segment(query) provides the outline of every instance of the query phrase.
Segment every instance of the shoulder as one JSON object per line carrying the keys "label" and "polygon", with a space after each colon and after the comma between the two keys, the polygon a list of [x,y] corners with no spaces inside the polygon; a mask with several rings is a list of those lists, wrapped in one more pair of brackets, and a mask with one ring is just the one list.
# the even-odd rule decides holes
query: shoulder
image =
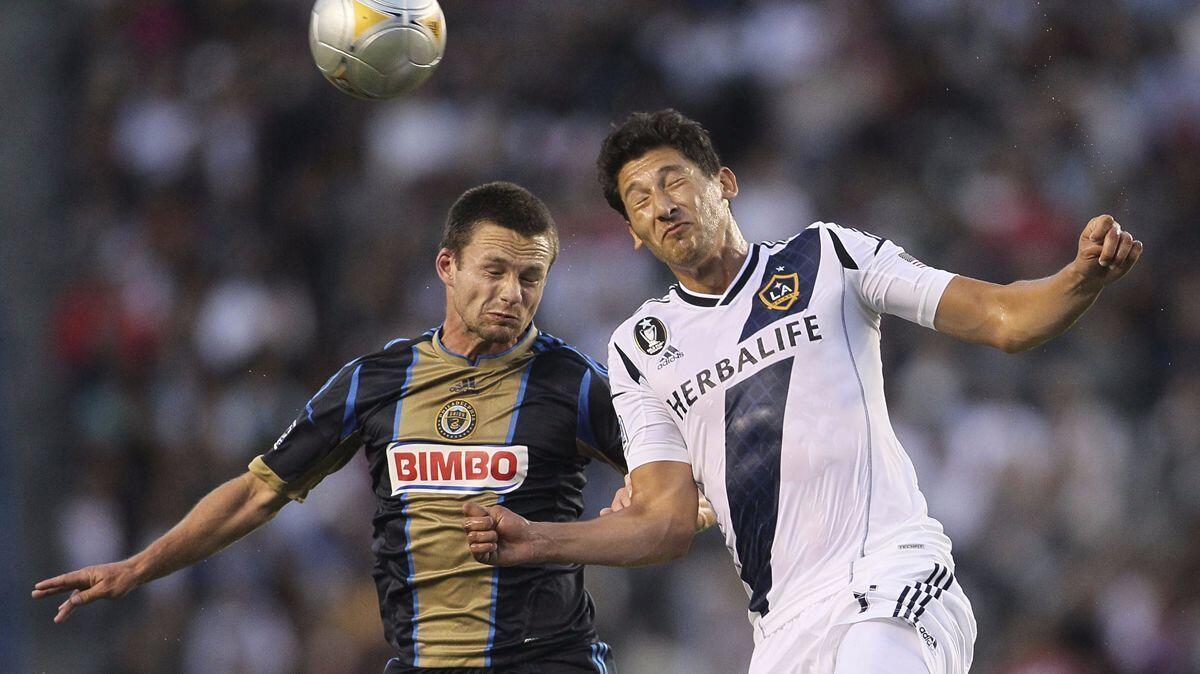
{"label": "shoulder", "polygon": [[815,221],[786,239],[759,242],[757,245],[763,248],[766,253],[773,253],[786,248],[802,240],[818,235],[820,230],[837,226],[830,223],[819,221]]}
{"label": "shoulder", "polygon": [[416,337],[399,337],[388,342],[380,349],[360,356],[343,367],[342,372],[359,368],[365,369],[386,369],[398,367],[407,368],[417,357],[417,351],[420,346],[431,343],[434,333],[432,329]]}
{"label": "shoulder", "polygon": [[543,332],[538,335],[532,347],[539,359],[547,359],[557,361],[558,366],[564,365],[582,370],[591,370],[602,375],[607,375],[607,369],[595,359],[559,338],[547,333]]}
{"label": "shoulder", "polygon": [[674,290],[678,284],[673,284],[667,294],[663,296],[646,300],[627,318],[614,329],[610,339],[610,344],[616,344],[623,348],[633,345],[637,328],[649,318],[664,321],[668,319],[679,311],[680,303],[676,298]]}

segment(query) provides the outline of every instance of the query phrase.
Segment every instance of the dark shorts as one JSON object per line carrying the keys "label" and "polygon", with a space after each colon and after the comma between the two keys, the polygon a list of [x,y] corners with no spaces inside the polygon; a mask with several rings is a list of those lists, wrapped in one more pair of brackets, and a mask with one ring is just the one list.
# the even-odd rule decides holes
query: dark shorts
{"label": "dark shorts", "polygon": [[499,667],[481,668],[430,668],[410,667],[403,664],[396,658],[390,659],[385,667],[384,674],[618,674],[611,648],[606,643],[598,641],[582,649],[565,650],[559,653],[547,655],[535,661]]}

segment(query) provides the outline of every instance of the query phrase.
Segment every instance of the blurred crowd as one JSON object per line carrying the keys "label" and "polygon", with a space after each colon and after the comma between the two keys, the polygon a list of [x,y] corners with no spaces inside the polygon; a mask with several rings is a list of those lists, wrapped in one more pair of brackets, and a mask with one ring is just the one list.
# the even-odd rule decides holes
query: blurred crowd
{"label": "blurred crowd", "polygon": [[[1200,268],[1193,260],[1200,241],[1200,8],[1188,1],[871,0],[800,2],[778,0],[443,2],[449,25],[448,53],[436,74],[417,93],[392,102],[359,102],[337,92],[312,66],[306,41],[309,4],[298,0],[91,0],[72,3],[71,48],[58,66],[69,150],[56,181],[70,236],[60,247],[71,274],[44,280],[52,341],[45,382],[60,413],[45,428],[58,470],[29,505],[46,533],[33,543],[39,576],[128,556],[174,524],[198,498],[267,448],[329,374],[355,356],[439,324],[443,298],[432,264],[446,209],[461,190],[491,179],[512,179],[542,195],[557,218],[564,246],[536,323],[601,359],[610,330],[669,281],[603,202],[594,175],[595,153],[610,124],[631,111],[674,106],[705,123],[742,187],[733,212],[749,239],[779,240],[819,218],[892,238],[930,265],[996,282],[1049,275],[1068,262],[1087,218],[1108,211],[1147,245],[1141,264],[1061,339],[1016,357],[966,345],[890,318],[884,321],[885,372],[894,426],[915,464],[933,516],[944,523],[980,626],[975,672],[1200,672]],[[33,605],[32,663],[37,671],[374,672],[388,659],[369,570],[372,497],[361,456],[263,529],[213,559],[53,626],[51,605]],[[588,570],[600,630],[624,672],[725,674],[745,670],[751,646],[745,595],[716,532],[707,532],[686,559],[662,568]],[[621,477],[595,466],[587,495],[590,514],[605,504]]]}

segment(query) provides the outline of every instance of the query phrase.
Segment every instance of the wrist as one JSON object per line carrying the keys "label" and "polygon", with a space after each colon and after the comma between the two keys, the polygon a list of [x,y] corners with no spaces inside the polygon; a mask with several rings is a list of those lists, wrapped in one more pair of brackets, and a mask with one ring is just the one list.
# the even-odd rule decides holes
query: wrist
{"label": "wrist", "polygon": [[135,586],[140,586],[154,579],[152,565],[143,552],[129,558],[125,562]]}
{"label": "wrist", "polygon": [[544,522],[530,522],[528,530],[531,554],[531,562],[535,564],[562,563],[559,558],[562,547],[555,537],[554,523]]}
{"label": "wrist", "polygon": [[1063,270],[1066,274],[1070,290],[1073,294],[1095,296],[1104,288],[1103,274],[1098,275],[1089,273],[1080,268],[1078,259]]}

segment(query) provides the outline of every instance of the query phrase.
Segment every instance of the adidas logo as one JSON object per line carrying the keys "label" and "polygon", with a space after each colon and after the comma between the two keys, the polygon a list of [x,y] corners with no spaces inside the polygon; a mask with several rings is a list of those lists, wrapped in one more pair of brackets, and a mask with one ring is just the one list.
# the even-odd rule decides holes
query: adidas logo
{"label": "adidas logo", "polygon": [[658,363],[656,368],[660,370],[683,357],[684,353],[674,346],[668,345]]}
{"label": "adidas logo", "polygon": [[457,382],[450,387],[450,393],[455,394],[468,394],[477,393],[476,381],[474,377],[468,377]]}

